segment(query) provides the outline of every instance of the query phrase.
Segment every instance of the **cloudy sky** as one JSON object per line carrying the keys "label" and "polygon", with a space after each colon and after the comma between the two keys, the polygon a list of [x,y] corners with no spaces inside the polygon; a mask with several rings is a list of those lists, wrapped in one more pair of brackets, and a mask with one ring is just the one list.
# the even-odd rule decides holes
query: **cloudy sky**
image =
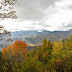
{"label": "cloudy sky", "polygon": [[52,31],[57,30],[65,30],[72,29],[72,0],[20,0],[20,2],[14,5],[14,9],[16,10],[16,14],[18,17],[18,19],[14,20],[16,19],[8,19],[0,20],[0,25],[4,25],[6,27],[4,28],[11,31],[26,30],[35,30],[39,31],[46,30]]}

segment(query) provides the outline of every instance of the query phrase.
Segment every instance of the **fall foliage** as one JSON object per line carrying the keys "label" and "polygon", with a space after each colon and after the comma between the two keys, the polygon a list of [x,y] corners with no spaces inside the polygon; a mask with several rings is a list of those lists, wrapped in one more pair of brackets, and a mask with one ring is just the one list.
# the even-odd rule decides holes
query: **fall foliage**
{"label": "fall foliage", "polygon": [[70,37],[64,40],[55,41],[51,43],[50,40],[48,42],[46,38],[45,37],[42,43],[42,46],[41,47],[37,47],[37,49],[35,49],[35,48],[29,51],[28,52],[26,48],[27,46],[28,45],[21,40],[19,41],[15,41],[11,47],[10,44],[7,48],[3,47],[5,48],[2,48],[2,52],[0,54],[0,59],[1,57],[0,64],[2,64],[2,66],[0,66],[1,67],[0,70],[3,72],[11,72],[9,71],[14,72],[72,72],[72,34]]}
{"label": "fall foliage", "polygon": [[[2,51],[3,57],[4,57],[9,55],[13,56],[14,55],[15,56],[20,55],[21,56],[25,56],[27,53],[27,48],[26,50],[27,44],[25,43],[21,40],[19,41],[15,41],[15,44],[14,42],[12,46],[9,45],[6,49],[5,47],[1,49],[3,50]],[[6,58],[7,58],[8,57],[6,57]]]}

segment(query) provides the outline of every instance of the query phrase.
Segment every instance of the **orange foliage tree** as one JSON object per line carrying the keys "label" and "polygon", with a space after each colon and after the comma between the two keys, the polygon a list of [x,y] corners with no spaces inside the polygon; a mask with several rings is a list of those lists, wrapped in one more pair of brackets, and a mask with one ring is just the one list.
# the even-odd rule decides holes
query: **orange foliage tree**
{"label": "orange foliage tree", "polygon": [[15,41],[15,42],[12,46],[12,50],[14,55],[18,55],[25,56],[27,53],[27,48],[26,50],[27,44],[25,43],[21,40],[19,41]]}
{"label": "orange foliage tree", "polygon": [[16,61],[17,62],[25,58],[27,54],[27,52],[28,52],[26,48],[27,46],[28,45],[21,40],[19,41],[16,40],[11,47],[10,44],[7,48],[3,47],[5,48],[2,48],[2,55],[3,53],[2,57],[3,59],[9,62],[9,61],[12,62]]}

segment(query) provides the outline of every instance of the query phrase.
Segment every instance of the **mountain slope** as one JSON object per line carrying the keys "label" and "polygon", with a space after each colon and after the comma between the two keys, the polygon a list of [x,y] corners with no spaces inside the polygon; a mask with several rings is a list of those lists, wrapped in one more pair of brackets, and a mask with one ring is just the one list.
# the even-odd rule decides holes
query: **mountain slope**
{"label": "mountain slope", "polygon": [[11,34],[12,36],[10,37],[15,38],[21,38],[30,36],[37,35],[38,35],[38,32],[33,30],[28,30],[30,31],[20,31],[12,32]]}
{"label": "mountain slope", "polygon": [[36,45],[41,45],[42,42],[45,37],[47,40],[55,41],[53,40],[57,40],[56,41],[60,39],[60,38],[63,39],[64,39],[68,37],[72,34],[72,30],[67,30],[69,31],[56,31],[43,34],[45,33],[42,34],[41,32],[40,34],[35,36],[31,36],[23,38],[23,41],[29,45],[35,46]]}
{"label": "mountain slope", "polygon": [[72,34],[72,28],[71,30],[65,31],[54,31],[52,32],[44,30],[45,31],[39,32],[33,30],[29,31],[22,31],[12,32],[11,34],[11,38],[13,41],[12,42],[10,41],[0,41],[0,45],[3,47],[8,47],[6,46],[11,45],[15,42],[14,41],[19,40],[23,40],[23,42],[27,43],[28,46],[40,46],[41,45],[44,38],[46,38],[48,40],[55,41],[53,40],[57,40],[61,39],[59,38],[64,39],[68,37]]}

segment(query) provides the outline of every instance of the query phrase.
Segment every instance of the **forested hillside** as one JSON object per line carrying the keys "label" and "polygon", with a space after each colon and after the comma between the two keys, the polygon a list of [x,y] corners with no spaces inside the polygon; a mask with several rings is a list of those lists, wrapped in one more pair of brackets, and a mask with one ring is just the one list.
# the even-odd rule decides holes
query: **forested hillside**
{"label": "forested hillside", "polygon": [[[18,41],[21,40],[26,43],[27,43],[28,47],[26,48],[32,47],[33,48],[34,47],[41,46],[43,39],[46,38],[46,39],[51,41],[52,42],[55,40],[56,41],[60,39],[65,39],[71,35],[72,31],[72,29],[65,31],[52,31],[54,32],[43,30],[45,31],[39,32],[34,30],[26,31],[18,31],[9,33],[12,35],[8,36],[4,35],[3,36],[2,35],[0,33],[0,36],[2,36],[2,38],[4,36],[5,39],[3,39],[1,40],[0,38],[0,51],[2,47],[7,47],[8,45],[12,45],[17,39]],[[7,35],[8,35],[8,34],[7,33]],[[30,49],[29,48],[29,50],[30,50]]]}
{"label": "forested hillside", "polygon": [[44,31],[42,32],[37,35],[33,36],[26,37],[22,39],[24,42],[31,46],[40,46],[42,41],[43,41],[44,38],[46,38],[46,39],[51,41],[52,43],[54,40],[57,41],[60,39],[65,39],[71,35],[72,33],[72,28],[71,30],[65,31],[52,31],[54,32]]}
{"label": "forested hillside", "polygon": [[72,34],[71,36],[67,38],[64,40],[59,39],[59,41],[50,42],[52,41],[49,40],[48,42],[46,38],[44,38],[44,41],[43,39],[41,47],[37,47],[35,50],[35,48],[29,51],[27,49],[27,44],[22,41],[23,40],[19,41],[15,41],[12,45],[11,47],[10,45],[6,48],[4,47],[0,53],[0,72],[72,72]]}

